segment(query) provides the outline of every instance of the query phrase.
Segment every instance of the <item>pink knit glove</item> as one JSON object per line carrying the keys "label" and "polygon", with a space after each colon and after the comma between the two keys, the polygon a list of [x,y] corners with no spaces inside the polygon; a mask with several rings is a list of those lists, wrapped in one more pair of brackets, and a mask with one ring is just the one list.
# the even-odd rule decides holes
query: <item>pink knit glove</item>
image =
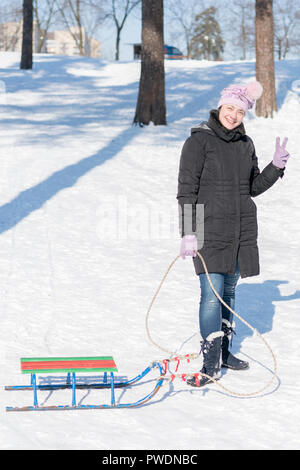
{"label": "pink knit glove", "polygon": [[186,256],[192,256],[194,257],[198,255],[196,254],[197,248],[197,239],[195,235],[186,235],[182,238],[180,250],[180,255],[184,260]]}
{"label": "pink knit glove", "polygon": [[283,141],[282,146],[280,144],[280,137],[276,137],[276,149],[273,157],[273,161],[272,162],[274,166],[281,169],[285,168],[287,161],[290,156],[287,150],[285,149],[288,139],[286,136]]}

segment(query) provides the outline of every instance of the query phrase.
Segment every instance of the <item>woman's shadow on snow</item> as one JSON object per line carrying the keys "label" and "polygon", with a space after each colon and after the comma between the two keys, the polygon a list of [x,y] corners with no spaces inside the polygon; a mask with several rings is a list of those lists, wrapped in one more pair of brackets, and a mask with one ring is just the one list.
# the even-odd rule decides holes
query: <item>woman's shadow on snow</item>
{"label": "woman's shadow on snow", "polygon": [[[298,289],[294,294],[288,295],[282,295],[278,286],[289,283],[285,280],[268,280],[258,284],[252,284],[244,283],[237,286],[236,295],[235,311],[257,330],[260,334],[264,334],[272,330],[275,311],[275,306],[274,302],[284,301],[288,301],[300,298],[300,292]],[[237,333],[234,337],[232,347],[233,354],[239,352],[243,341],[248,337],[255,335],[246,325],[239,320],[235,318],[236,328]]]}

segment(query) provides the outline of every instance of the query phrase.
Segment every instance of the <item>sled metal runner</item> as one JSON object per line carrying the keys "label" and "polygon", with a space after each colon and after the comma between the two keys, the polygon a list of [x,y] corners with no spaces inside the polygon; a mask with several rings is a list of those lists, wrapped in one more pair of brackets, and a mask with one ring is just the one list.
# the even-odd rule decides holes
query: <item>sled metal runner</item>
{"label": "sled metal runner", "polygon": [[[142,406],[147,402],[156,394],[163,384],[164,378],[164,372],[159,362],[154,362],[140,374],[129,380],[120,380],[115,375],[117,368],[112,356],[100,356],[102,357],[66,358],[21,358],[21,369],[22,373],[31,375],[31,381],[30,385],[18,385],[6,386],[4,390],[11,391],[31,390],[33,393],[33,406],[15,407],[10,406],[6,407],[6,412],[17,411],[39,411],[62,410],[86,410],[97,409],[128,408]],[[131,403],[116,403],[115,390],[119,388],[125,388],[137,383],[154,369],[159,369],[159,376],[152,391],[139,400]],[[106,404],[97,404],[89,405],[77,404],[76,397],[76,393],[77,389],[110,389],[110,403]],[[53,391],[62,389],[70,389],[72,392],[72,400],[70,405],[58,405],[40,406],[38,402],[38,391]],[[38,384],[36,377],[38,373],[48,373],[50,372],[54,373],[63,372],[67,372],[67,376],[65,381],[61,383],[42,383]],[[97,377],[97,381],[90,383],[78,382],[77,372],[103,372]]]}

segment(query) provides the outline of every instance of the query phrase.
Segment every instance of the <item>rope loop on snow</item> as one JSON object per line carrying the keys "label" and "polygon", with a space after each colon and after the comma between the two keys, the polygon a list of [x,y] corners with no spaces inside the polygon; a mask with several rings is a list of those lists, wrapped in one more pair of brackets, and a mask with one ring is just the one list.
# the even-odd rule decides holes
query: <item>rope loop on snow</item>
{"label": "rope loop on snow", "polygon": [[[155,341],[153,339],[150,333],[149,324],[149,320],[150,312],[160,290],[173,266],[180,257],[180,255],[176,256],[170,264],[161,281],[151,301],[146,314],[146,330],[149,340],[160,350],[169,354],[171,358],[160,361],[156,361],[163,363],[164,374],[158,378],[169,381],[173,381],[177,377],[179,377],[185,381],[187,377],[195,377],[196,381],[196,385],[199,384],[199,377],[201,376],[209,378],[210,380],[232,396],[243,397],[251,397],[262,393],[270,386],[277,374],[277,364],[275,354],[266,340],[257,330],[238,314],[223,300],[215,289],[210,278],[205,261],[199,251],[196,252],[201,261],[211,288],[215,295],[226,308],[235,316],[258,336],[263,342],[271,354],[273,361],[273,367],[272,376],[268,383],[265,386],[258,390],[250,393],[241,393],[233,391],[221,384],[220,381],[214,379],[206,374],[199,372],[181,374],[177,372],[181,361],[185,360],[188,362],[199,357],[201,353],[191,353],[180,356],[169,350],[163,347]],[[170,376],[166,376],[168,364],[173,361],[177,363],[175,371],[175,374],[171,374]]]}

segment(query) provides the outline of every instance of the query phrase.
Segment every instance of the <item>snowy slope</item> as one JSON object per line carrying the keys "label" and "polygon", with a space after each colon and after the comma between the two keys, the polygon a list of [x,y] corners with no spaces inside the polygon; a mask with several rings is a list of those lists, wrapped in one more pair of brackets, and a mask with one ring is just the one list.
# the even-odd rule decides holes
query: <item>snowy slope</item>
{"label": "snowy slope", "polygon": [[[233,82],[248,81],[255,76],[255,62],[235,62],[211,63],[192,61],[166,63],[168,127],[132,127],[139,80],[139,62],[110,63],[93,60],[44,55],[34,56],[34,71],[20,71],[18,54],[0,53],[0,79],[7,90],[0,103],[1,170],[0,175],[0,287],[1,291],[0,368],[1,398],[0,447],[6,449],[300,449],[299,297],[300,263],[299,253],[300,95],[300,61],[276,62],[278,112],[273,120],[258,119],[251,112],[245,122],[247,133],[254,139],[261,169],[272,159],[276,135],[289,137],[288,149],[292,155],[284,178],[267,192],[256,199],[259,217],[260,276],[241,280],[237,290],[236,311],[263,335],[275,353],[278,363],[278,375],[265,392],[249,399],[231,396],[216,385],[195,391],[179,379],[164,386],[151,402],[142,408],[128,409],[34,413],[5,413],[5,406],[32,404],[31,392],[6,392],[3,385],[27,383],[28,377],[19,373],[19,357],[46,356],[114,355],[121,375],[134,376],[155,359],[163,359],[167,356],[148,340],[145,325],[146,311],[160,281],[179,249],[176,194],[180,150],[191,126],[207,118],[209,109],[215,107],[222,88]],[[171,271],[151,312],[149,324],[153,338],[166,349],[182,354],[199,351],[198,318],[199,286],[191,261],[179,259]],[[242,373],[226,372],[221,380],[225,386],[240,393],[253,392],[263,387],[271,378],[273,364],[271,354],[260,339],[237,319],[237,333],[233,345],[234,351],[251,362],[251,369]],[[116,396],[126,402],[144,395],[154,387],[154,374],[141,385]],[[70,403],[70,391],[39,393],[40,404]],[[78,391],[78,399],[83,404],[105,402],[102,392]],[[188,366],[197,371],[200,361]]]}

